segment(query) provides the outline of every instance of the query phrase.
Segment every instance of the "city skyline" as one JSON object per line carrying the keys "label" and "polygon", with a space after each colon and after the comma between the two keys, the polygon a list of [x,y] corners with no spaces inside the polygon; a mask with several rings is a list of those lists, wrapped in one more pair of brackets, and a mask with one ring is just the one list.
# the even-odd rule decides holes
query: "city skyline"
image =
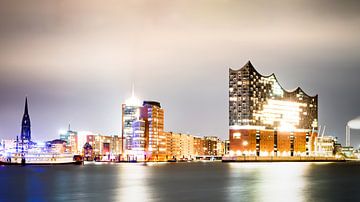
{"label": "city skyline", "polygon": [[[149,4],[144,2],[103,4],[95,1],[88,4],[58,2],[57,7],[40,0],[41,5],[27,3],[20,4],[1,1],[0,14],[0,45],[4,47],[0,51],[0,138],[13,138],[20,134],[20,127],[24,97],[28,95],[33,139],[47,139],[58,136],[58,130],[66,128],[69,122],[75,130],[86,130],[108,134],[121,134],[121,105],[131,94],[131,86],[134,82],[136,94],[141,100],[158,100],[166,111],[165,130],[204,135],[215,135],[227,140],[228,134],[228,68],[239,69],[250,59],[255,68],[267,75],[275,73],[285,89],[290,90],[299,86],[311,95],[319,94],[319,125],[326,125],[327,134],[339,137],[341,142],[345,143],[345,126],[348,121],[360,115],[360,109],[356,107],[360,100],[357,88],[360,84],[358,79],[360,62],[358,55],[360,48],[359,26],[360,16],[357,12],[360,4],[355,1],[344,4],[322,1],[305,4],[299,1],[292,4],[281,4],[265,3],[261,6],[245,2],[209,3],[203,6],[195,2],[191,8],[180,2]],[[353,130],[352,135],[353,146],[358,147],[360,140],[359,131]],[[134,12],[125,12],[130,7]]]}

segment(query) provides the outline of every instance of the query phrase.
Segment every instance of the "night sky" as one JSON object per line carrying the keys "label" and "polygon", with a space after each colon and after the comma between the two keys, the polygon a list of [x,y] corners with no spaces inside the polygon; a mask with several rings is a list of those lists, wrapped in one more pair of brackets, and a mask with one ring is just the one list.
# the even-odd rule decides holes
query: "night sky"
{"label": "night sky", "polygon": [[[275,73],[284,89],[292,90],[299,86],[310,95],[319,94],[319,117],[321,126],[326,125],[326,134],[337,136],[344,143],[345,126],[348,121],[360,115],[360,1],[260,1],[242,2],[234,0],[204,1],[85,1],[60,0],[26,1],[0,0],[0,138],[15,138],[20,132],[25,96],[28,95],[33,139],[56,139],[59,129],[66,129],[69,122],[74,130],[86,130],[112,135],[121,133],[121,105],[131,94],[131,87],[134,82],[136,95],[141,99],[160,101],[165,111],[165,127],[166,131],[187,132],[197,135],[217,135],[224,139],[228,137],[228,68],[240,68],[249,60],[262,75]],[[357,147],[360,143],[360,131],[353,130],[352,144]]]}

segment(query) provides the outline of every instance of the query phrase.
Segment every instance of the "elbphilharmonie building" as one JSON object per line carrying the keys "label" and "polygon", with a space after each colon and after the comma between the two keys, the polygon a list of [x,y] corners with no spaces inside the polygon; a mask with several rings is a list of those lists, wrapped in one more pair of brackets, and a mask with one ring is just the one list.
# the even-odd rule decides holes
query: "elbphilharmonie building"
{"label": "elbphilharmonie building", "polygon": [[229,126],[230,152],[234,155],[275,156],[307,156],[312,154],[317,134],[318,122],[318,96],[311,96],[307,94],[300,88],[290,91],[285,90],[279,83],[274,74],[268,76],[260,75],[249,61],[245,66],[237,70],[229,69]]}

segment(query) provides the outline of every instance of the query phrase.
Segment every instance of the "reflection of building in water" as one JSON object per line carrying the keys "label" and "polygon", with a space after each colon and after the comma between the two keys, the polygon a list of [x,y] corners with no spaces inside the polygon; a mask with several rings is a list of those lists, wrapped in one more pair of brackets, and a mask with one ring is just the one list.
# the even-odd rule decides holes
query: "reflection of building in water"
{"label": "reflection of building in water", "polygon": [[308,96],[300,87],[292,91],[287,91],[281,87],[274,74],[268,76],[264,76],[257,72],[249,61],[245,66],[238,70],[229,69],[229,126],[230,154],[235,155],[280,156],[311,155],[314,150],[314,145],[317,134],[318,120],[317,96]]}

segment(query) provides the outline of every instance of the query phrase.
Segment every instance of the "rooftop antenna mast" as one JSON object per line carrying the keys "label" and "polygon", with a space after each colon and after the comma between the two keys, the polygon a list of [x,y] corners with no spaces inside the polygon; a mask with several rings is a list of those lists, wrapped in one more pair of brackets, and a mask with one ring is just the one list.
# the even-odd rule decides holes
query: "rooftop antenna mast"
{"label": "rooftop antenna mast", "polygon": [[132,83],[132,97],[134,97],[135,96],[134,83]]}
{"label": "rooftop antenna mast", "polygon": [[321,137],[323,137],[326,129],[326,125],[324,125],[324,127]]}

